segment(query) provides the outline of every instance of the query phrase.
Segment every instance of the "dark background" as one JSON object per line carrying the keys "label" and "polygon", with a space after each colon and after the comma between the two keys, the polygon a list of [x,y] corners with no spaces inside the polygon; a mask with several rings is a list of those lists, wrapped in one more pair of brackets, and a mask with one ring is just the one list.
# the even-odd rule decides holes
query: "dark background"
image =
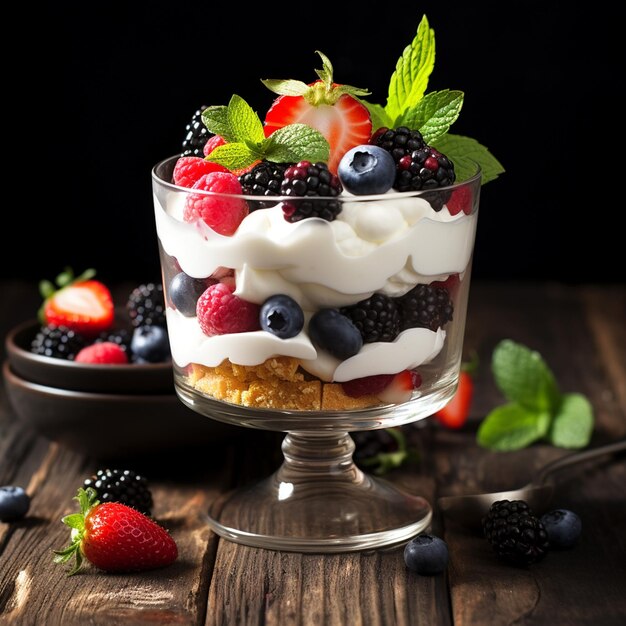
{"label": "dark background", "polygon": [[[11,91],[4,103],[14,110],[4,119],[5,137],[11,146],[11,180],[5,182],[4,214],[15,222],[2,228],[3,249],[0,277],[36,279],[51,278],[67,264],[79,271],[93,265],[103,280],[148,281],[159,277],[156,238],[153,224],[150,170],[156,162],[179,151],[186,123],[200,104],[226,104],[233,91],[245,98],[263,116],[274,97],[257,79],[286,77],[311,81],[320,62],[314,50],[322,49],[333,61],[337,81],[371,89],[370,101],[384,103],[395,61],[412,38],[424,11],[436,33],[437,61],[428,89],[454,88],[466,91],[465,106],[452,132],[470,135],[489,147],[508,170],[501,178],[483,187],[473,276],[485,279],[543,279],[567,282],[622,281],[621,229],[599,222],[623,214],[624,198],[617,188],[622,162],[610,148],[622,121],[616,87],[623,82],[623,70],[609,27],[618,21],[605,6],[596,16],[561,2],[428,3],[424,2],[348,3],[318,1],[305,3],[250,3],[251,11],[236,2],[102,3],[68,7],[56,2],[29,13],[13,24],[23,36],[23,48],[11,50],[5,73]],[[18,193],[11,199],[10,187],[16,183]],[[7,250],[16,243],[19,254]]]}

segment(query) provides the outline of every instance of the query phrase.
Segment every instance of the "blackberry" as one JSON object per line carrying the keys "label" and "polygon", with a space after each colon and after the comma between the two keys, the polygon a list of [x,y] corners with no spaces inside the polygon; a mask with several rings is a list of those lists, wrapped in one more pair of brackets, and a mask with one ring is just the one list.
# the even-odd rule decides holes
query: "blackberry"
{"label": "blackberry", "polygon": [[371,297],[356,304],[341,309],[341,313],[351,320],[361,334],[364,343],[381,342],[392,342],[400,332],[400,313],[394,299],[379,293],[375,293]]}
{"label": "blackberry", "polygon": [[419,284],[404,295],[397,299],[401,322],[401,330],[418,327],[426,328],[435,331],[453,319],[453,305],[448,290],[444,287],[436,287],[431,285]]}
{"label": "blackberry", "polygon": [[90,478],[85,480],[83,484],[84,489],[91,487],[96,491],[98,500],[102,503],[107,502],[118,502],[132,507],[149,516],[153,505],[152,495],[149,489],[147,479],[132,470],[108,469],[102,469]]}
{"label": "blackberry", "polygon": [[203,104],[194,114],[190,122],[186,127],[186,134],[182,144],[182,156],[194,156],[203,157],[204,155],[203,150],[207,140],[212,136],[202,122],[202,112],[208,107]]}
{"label": "blackberry", "polygon": [[[431,190],[448,186],[454,183],[456,177],[453,163],[444,155],[434,148],[425,143],[419,131],[409,129],[405,127],[400,127],[394,130],[381,129],[373,136],[371,142],[390,152],[396,164],[397,171],[393,188],[400,192],[409,191]],[[435,211],[440,211],[450,196],[450,191],[428,193],[423,196],[431,205]]]}
{"label": "blackberry", "polygon": [[[285,171],[293,164],[279,163],[275,163],[267,161],[262,161],[249,171],[241,175],[239,179],[242,189],[244,195],[273,196],[278,196],[281,192],[281,185]],[[248,201],[250,211],[275,206],[276,202]]]}
{"label": "blackberry", "polygon": [[128,356],[130,353],[130,345],[132,334],[128,329],[121,329],[105,331],[100,334],[96,342],[111,342],[121,347]]}
{"label": "blackberry", "polygon": [[527,503],[520,500],[502,500],[493,503],[488,513],[482,522],[484,534],[499,557],[516,565],[527,565],[538,561],[544,557],[549,547],[548,535],[542,522],[533,515]]}
{"label": "blackberry", "polygon": [[127,309],[133,326],[138,327],[146,325],[152,325],[166,327],[165,306],[162,283],[149,283],[143,284],[134,289],[130,295],[127,304]]}
{"label": "blackberry", "polygon": [[31,352],[38,355],[69,360],[74,360],[79,351],[87,345],[86,339],[74,331],[63,326],[49,325],[41,327],[31,344]]}
{"label": "blackberry", "polygon": [[341,205],[338,200],[334,200],[342,191],[342,187],[337,176],[330,173],[326,164],[320,162],[313,164],[308,161],[302,161],[287,168],[282,181],[280,194],[284,196],[301,197],[323,197],[329,199],[317,201],[299,201],[283,204],[283,210],[286,220],[290,222],[296,222],[306,218],[318,217],[330,222],[334,220],[341,211]]}
{"label": "blackberry", "polygon": [[353,456],[354,460],[357,464],[361,464],[368,459],[376,456],[381,453],[394,452],[398,450],[398,441],[385,429],[379,429],[368,431],[359,431],[350,434],[355,444],[355,450]]}
{"label": "blackberry", "polygon": [[406,127],[399,127],[394,130],[386,128],[379,129],[371,138],[370,143],[378,146],[384,149],[391,154],[397,164],[402,157],[416,150],[424,148],[426,144],[420,132],[416,130],[411,130]]}

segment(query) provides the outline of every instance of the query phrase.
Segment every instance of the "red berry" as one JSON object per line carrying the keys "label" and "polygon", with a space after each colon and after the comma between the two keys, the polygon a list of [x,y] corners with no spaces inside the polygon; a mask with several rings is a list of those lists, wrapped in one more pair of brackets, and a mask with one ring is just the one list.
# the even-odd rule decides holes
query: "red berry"
{"label": "red berry", "polygon": [[448,210],[451,215],[456,215],[462,211],[469,216],[472,212],[473,204],[472,192],[470,188],[466,186],[453,190],[451,197],[446,203]]}
{"label": "red berry", "polygon": [[76,573],[80,568],[84,557],[95,566],[107,572],[125,572],[149,570],[169,565],[176,560],[178,553],[176,544],[168,532],[150,518],[135,509],[121,503],[109,502],[102,504],[97,503],[97,493],[89,487],[87,490],[79,489],[76,499],[80,504],[80,512],[63,518],[63,522],[72,528],[72,542],[66,549],[56,552],[55,563],[67,563],[71,558],[76,558],[76,563],[70,574]]}
{"label": "red berry", "polygon": [[128,363],[128,358],[125,351],[117,344],[112,342],[100,342],[84,348],[76,355],[75,362],[95,364],[124,364]]}
{"label": "red berry", "polygon": [[181,186],[190,188],[204,175],[214,172],[229,172],[226,168],[221,165],[207,161],[199,157],[193,156],[187,156],[178,158],[173,173],[173,179],[175,184]]}
{"label": "red berry", "polygon": [[468,417],[472,399],[474,385],[471,377],[467,372],[461,371],[459,379],[459,384],[456,393],[447,405],[437,412],[435,416],[442,425],[448,428],[455,429],[461,428],[466,422]]}
{"label": "red berry", "polygon": [[380,375],[373,375],[355,379],[342,383],[342,388],[346,395],[356,398],[366,395],[375,395],[381,393],[392,381],[395,375],[391,374],[382,374]]}
{"label": "red berry", "polygon": [[220,146],[225,144],[227,142],[219,135],[214,135],[207,141],[204,147],[203,152],[206,157],[216,148]]}
{"label": "red berry", "polygon": [[223,235],[232,235],[237,229],[248,213],[248,206],[245,200],[235,197],[229,197],[230,194],[241,194],[242,190],[238,178],[234,174],[221,172],[215,172],[202,176],[191,188],[206,191],[220,195],[191,194],[187,197],[183,216],[185,221],[192,222],[200,218],[213,230]]}
{"label": "red berry", "polygon": [[432,287],[442,287],[447,289],[450,298],[453,299],[460,285],[460,279],[459,274],[450,274],[445,281],[434,281],[429,285]]}
{"label": "red berry", "polygon": [[379,399],[387,403],[393,404],[405,402],[411,399],[414,389],[420,388],[422,381],[421,377],[417,372],[410,370],[405,370],[395,375],[391,383],[379,395]]}
{"label": "red berry", "polygon": [[432,171],[436,171],[439,167],[439,163],[438,163],[437,159],[432,156],[429,156],[424,162],[424,167]]}
{"label": "red berry", "polygon": [[93,336],[110,328],[114,320],[114,307],[110,290],[102,283],[95,280],[88,280],[71,284],[55,292],[45,301],[43,312],[46,323],[58,326],[64,326],[78,333],[88,336]]}
{"label": "red berry", "polygon": [[197,313],[198,321],[203,332],[208,336],[254,331],[260,329],[259,317],[260,311],[260,306],[242,299],[234,295],[234,285],[223,283],[218,283],[208,287],[198,300],[197,305]]}
{"label": "red berry", "polygon": [[412,159],[410,155],[403,155],[398,162],[398,168],[401,170],[408,170],[412,163]]}

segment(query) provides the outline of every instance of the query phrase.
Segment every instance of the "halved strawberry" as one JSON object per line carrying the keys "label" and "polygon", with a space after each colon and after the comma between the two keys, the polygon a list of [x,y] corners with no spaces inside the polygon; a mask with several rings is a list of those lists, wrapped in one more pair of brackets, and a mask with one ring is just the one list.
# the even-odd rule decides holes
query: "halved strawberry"
{"label": "halved strawberry", "polygon": [[42,282],[41,289],[45,299],[40,315],[43,323],[66,327],[86,336],[94,336],[111,327],[114,320],[114,306],[110,290],[102,283],[93,279],[84,280],[84,276],[93,276],[87,273],[75,280],[57,280],[57,284],[62,287],[55,292],[53,284],[46,281]]}
{"label": "halved strawberry", "polygon": [[435,415],[438,421],[447,428],[454,429],[461,428],[466,422],[468,417],[473,395],[474,384],[471,375],[465,371],[461,371],[459,379],[459,384],[456,393],[447,405],[438,411]]}
{"label": "halved strawberry", "polygon": [[302,81],[288,80],[262,80],[268,88],[279,95],[266,115],[264,131],[266,136],[287,125],[297,123],[303,123],[317,130],[326,138],[330,145],[330,154],[328,166],[332,173],[336,173],[339,162],[345,153],[355,146],[368,143],[371,134],[372,126],[370,115],[367,109],[355,96],[370,95],[366,90],[333,82],[333,68],[327,57],[318,51],[323,63],[323,69],[315,71],[321,79],[307,85]]}
{"label": "halved strawberry", "polygon": [[402,403],[411,399],[413,391],[421,386],[421,376],[415,371],[405,370],[396,374],[391,382],[382,392],[378,394],[378,398],[385,403],[396,404]]}

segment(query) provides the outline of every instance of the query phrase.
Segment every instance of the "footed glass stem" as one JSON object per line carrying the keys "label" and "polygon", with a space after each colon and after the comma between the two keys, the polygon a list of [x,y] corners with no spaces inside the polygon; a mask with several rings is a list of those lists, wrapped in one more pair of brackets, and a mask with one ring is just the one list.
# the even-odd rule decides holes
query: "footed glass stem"
{"label": "footed glass stem", "polygon": [[216,516],[209,514],[210,527],[218,534],[232,541],[255,547],[277,550],[304,552],[331,553],[380,548],[407,541],[429,525],[432,515],[431,507],[424,498],[404,493],[386,481],[363,473],[353,462],[354,443],[347,432],[289,432],[282,443],[284,463],[274,474],[260,483],[237,491],[227,497]]}

